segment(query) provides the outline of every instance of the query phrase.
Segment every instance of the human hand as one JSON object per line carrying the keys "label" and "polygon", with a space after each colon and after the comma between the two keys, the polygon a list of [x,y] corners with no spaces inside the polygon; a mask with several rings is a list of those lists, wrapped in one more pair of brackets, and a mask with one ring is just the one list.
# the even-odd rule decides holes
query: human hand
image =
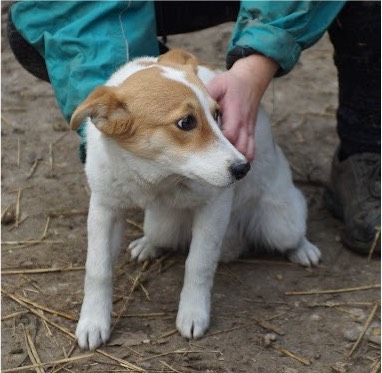
{"label": "human hand", "polygon": [[218,75],[207,84],[207,90],[212,97],[218,102],[222,113],[223,133],[228,139],[249,161],[253,160],[255,148],[254,139],[254,129],[256,122],[257,111],[262,97],[267,87],[278,69],[278,65],[272,60],[261,55],[252,55],[236,61],[231,69]]}

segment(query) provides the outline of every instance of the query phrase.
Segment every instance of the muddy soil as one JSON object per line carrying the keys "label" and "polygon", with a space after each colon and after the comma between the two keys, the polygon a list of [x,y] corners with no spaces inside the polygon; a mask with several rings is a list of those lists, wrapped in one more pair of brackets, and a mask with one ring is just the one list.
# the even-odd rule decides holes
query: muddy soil
{"label": "muddy soil", "polygon": [[[214,286],[211,325],[206,336],[196,341],[187,341],[174,331],[178,299],[182,284],[185,257],[171,256],[153,262],[146,268],[128,261],[127,246],[130,241],[141,235],[142,211],[131,211],[123,252],[116,270],[114,286],[114,316],[121,314],[108,345],[102,348],[110,357],[97,353],[79,360],[45,367],[46,371],[89,372],[127,371],[116,359],[123,359],[150,372],[352,372],[371,372],[379,358],[380,344],[379,309],[373,317],[374,326],[362,340],[352,355],[347,357],[380,295],[378,288],[326,294],[288,295],[287,292],[350,288],[380,284],[380,262],[356,255],[344,248],[340,241],[342,223],[327,213],[322,200],[323,189],[329,175],[331,159],[337,144],[335,114],[337,99],[336,71],[332,61],[332,46],[325,36],[319,43],[304,53],[293,73],[274,81],[266,95],[264,104],[271,115],[275,136],[291,163],[295,181],[304,193],[309,203],[308,237],[322,250],[323,259],[318,268],[307,269],[273,256],[254,257],[218,267]],[[7,225],[2,225],[2,290],[21,299],[21,305],[3,293],[2,302],[2,369],[7,369],[32,364],[25,337],[28,332],[42,363],[83,355],[70,336],[57,329],[57,325],[74,332],[83,294],[83,282],[86,251],[86,216],[89,193],[82,165],[78,157],[79,138],[69,131],[58,109],[50,85],[35,78],[22,69],[14,59],[6,40],[2,42],[2,209],[19,204],[16,224],[11,213]],[[225,24],[207,30],[168,38],[170,47],[183,47],[196,54],[203,61],[224,67],[224,54],[232,24]],[[58,311],[64,315],[38,310],[39,305]],[[52,269],[56,272],[42,273],[37,269]],[[13,268],[22,272],[13,275]],[[33,302],[27,306],[22,299]],[[6,16],[2,15],[3,28]]]}

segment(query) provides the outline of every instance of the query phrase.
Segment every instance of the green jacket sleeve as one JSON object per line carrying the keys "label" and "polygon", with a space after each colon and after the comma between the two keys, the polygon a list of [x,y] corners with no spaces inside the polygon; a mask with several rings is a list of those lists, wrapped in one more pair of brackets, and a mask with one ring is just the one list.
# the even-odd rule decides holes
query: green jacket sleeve
{"label": "green jacket sleeve", "polygon": [[70,120],[71,115],[80,102],[84,100],[95,87],[104,83],[115,70],[130,59],[138,56],[149,55],[155,55],[159,54],[156,33],[155,12],[153,2],[149,1],[21,1],[12,5],[11,12],[12,20],[16,28],[20,33],[44,58],[49,76],[57,101],[66,120]]}
{"label": "green jacket sleeve", "polygon": [[313,44],[323,35],[343,6],[346,1],[242,1],[238,17],[229,45],[227,59],[227,67],[230,68],[237,59],[253,54],[258,53],[271,58],[277,62],[280,67],[277,76],[285,74],[291,70],[297,62],[302,50],[307,48]]}

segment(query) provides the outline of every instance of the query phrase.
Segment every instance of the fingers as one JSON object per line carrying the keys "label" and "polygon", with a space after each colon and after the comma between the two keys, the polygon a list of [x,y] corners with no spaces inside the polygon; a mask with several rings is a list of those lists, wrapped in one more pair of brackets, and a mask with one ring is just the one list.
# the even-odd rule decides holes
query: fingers
{"label": "fingers", "polygon": [[214,100],[215,99],[219,104],[222,113],[223,133],[231,143],[235,143],[238,139],[240,124],[240,114],[238,110],[239,105],[235,105],[234,101],[229,97],[225,97],[227,90],[225,74],[224,73],[218,75],[209,82],[206,87],[208,92]]}
{"label": "fingers", "polygon": [[236,148],[240,152],[249,160],[252,160],[254,156],[254,138],[253,140],[254,124],[255,124],[253,120],[243,120],[243,116],[239,110],[239,105],[235,105],[235,103],[228,105],[223,106],[223,133],[226,137]]}
{"label": "fingers", "polygon": [[248,132],[254,132],[248,130],[248,127],[244,126],[239,130],[239,132],[238,141],[234,144],[237,150],[245,156],[248,161],[252,161],[254,158],[254,154],[255,146],[253,134]]}
{"label": "fingers", "polygon": [[241,120],[239,111],[234,106],[227,108],[223,107],[223,115],[222,119],[223,125],[223,133],[228,140],[234,145],[238,141],[240,132],[241,124]]}
{"label": "fingers", "polygon": [[254,156],[254,146],[253,132],[255,121],[253,118],[254,113],[256,117],[256,107],[251,109],[249,103],[253,102],[253,98],[245,94],[242,89],[243,85],[238,85],[236,80],[232,78],[229,71],[214,77],[206,86],[207,90],[211,97],[219,103],[222,114],[223,132],[225,136],[248,160],[252,160]]}
{"label": "fingers", "polygon": [[224,76],[224,74],[220,74],[216,76],[215,76],[206,86],[207,91],[212,98],[217,101],[220,101],[225,94],[226,92],[226,80]]}
{"label": "fingers", "polygon": [[245,156],[248,161],[252,161],[254,159],[255,151],[255,142],[253,136],[254,135],[251,135],[248,140],[247,148]]}
{"label": "fingers", "polygon": [[251,120],[248,125],[248,139],[247,146],[246,150],[245,155],[248,161],[252,161],[254,158],[255,147],[254,132],[254,126],[256,125],[256,121],[255,120]]}
{"label": "fingers", "polygon": [[240,103],[232,99],[228,100],[229,97],[226,97],[221,106],[223,114],[222,120],[223,122],[223,133],[228,140],[235,146],[237,150],[241,153],[250,161],[254,158],[254,133],[255,119],[248,118],[249,114],[243,114],[241,108]]}
{"label": "fingers", "polygon": [[246,126],[242,126],[239,131],[239,135],[237,140],[234,144],[237,150],[244,155],[246,155],[247,147],[249,138],[248,134],[248,130]]}

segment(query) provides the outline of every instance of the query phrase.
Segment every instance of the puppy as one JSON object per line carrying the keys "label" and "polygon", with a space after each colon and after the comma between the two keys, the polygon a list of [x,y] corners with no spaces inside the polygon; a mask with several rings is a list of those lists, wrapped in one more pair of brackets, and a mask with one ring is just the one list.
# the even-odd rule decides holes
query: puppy
{"label": "puppy", "polygon": [[275,144],[268,119],[264,111],[259,109],[255,131],[256,156],[251,166],[246,160],[224,136],[220,127],[219,109],[216,102],[208,95],[204,85],[218,73],[199,64],[194,56],[181,50],[173,50],[157,58],[143,57],[128,63],[112,75],[105,85],[94,90],[75,111],[71,119],[71,126],[74,130],[86,119],[87,143],[87,158],[85,168],[91,192],[88,220],[88,245],[83,302],[76,334],[80,347],[93,350],[108,340],[110,333],[112,302],[112,268],[119,252],[125,225],[124,214],[129,207],[138,206],[145,210],[144,236],[130,244],[131,257],[139,261],[157,257],[162,248],[176,249],[189,246],[176,324],[181,335],[187,338],[200,338],[209,327],[211,290],[218,261],[236,259],[243,251],[260,245],[286,254],[292,261],[308,266],[319,262],[321,251],[306,239],[306,203],[300,191],[293,185],[290,168],[280,148]]}

